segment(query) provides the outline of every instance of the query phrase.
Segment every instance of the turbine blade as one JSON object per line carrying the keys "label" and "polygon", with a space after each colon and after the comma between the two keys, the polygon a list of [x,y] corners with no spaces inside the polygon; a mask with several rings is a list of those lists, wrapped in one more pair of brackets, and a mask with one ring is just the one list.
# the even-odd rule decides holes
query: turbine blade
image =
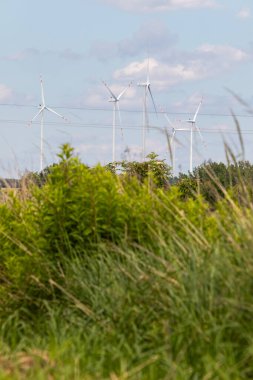
{"label": "turbine blade", "polygon": [[174,129],[175,129],[173,124],[169,118],[167,113],[164,113],[164,116],[168,122],[170,126]]}
{"label": "turbine blade", "polygon": [[151,91],[150,86],[148,86],[148,90],[150,94],[150,96],[152,100],[153,105],[156,113],[157,115],[157,111],[153,96]]}
{"label": "turbine blade", "polygon": [[29,124],[29,125],[43,112],[44,108],[41,108],[39,112],[32,118]]}
{"label": "turbine blade", "polygon": [[66,121],[68,120],[63,116],[52,109],[48,107],[45,107],[45,109],[46,109],[50,112],[58,116]]}
{"label": "turbine blade", "polygon": [[198,126],[195,124],[195,127],[200,137],[202,144],[205,145],[205,142],[203,137]]}
{"label": "turbine blade", "polygon": [[114,100],[117,101],[117,97],[115,95],[109,87],[106,82],[102,81],[102,82],[105,86],[111,95]]}
{"label": "turbine blade", "polygon": [[42,106],[44,107],[45,105],[44,91],[43,86],[42,76],[40,76],[41,91]]}
{"label": "turbine blade", "polygon": [[175,130],[180,131],[190,131],[190,129],[188,128],[178,128]]}
{"label": "turbine blade", "polygon": [[193,119],[194,123],[195,122],[198,114],[201,106],[202,104],[202,98],[198,106],[194,116]]}
{"label": "turbine blade", "polygon": [[168,148],[169,155],[171,163],[173,162],[173,155],[172,146],[171,137],[169,133],[166,128],[164,128],[164,132],[166,137]]}
{"label": "turbine blade", "polygon": [[127,90],[131,85],[131,82],[119,95],[117,98],[118,102],[120,99]]}

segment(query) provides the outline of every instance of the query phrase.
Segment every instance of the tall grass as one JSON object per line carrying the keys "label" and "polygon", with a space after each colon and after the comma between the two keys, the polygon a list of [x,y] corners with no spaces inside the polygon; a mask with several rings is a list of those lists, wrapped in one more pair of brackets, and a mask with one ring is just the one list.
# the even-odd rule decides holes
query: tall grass
{"label": "tall grass", "polygon": [[213,209],[199,196],[183,201],[176,186],[163,190],[150,185],[150,179],[142,185],[135,179],[120,178],[100,167],[89,169],[72,156],[70,148],[65,146],[60,156],[60,163],[54,167],[46,183],[41,188],[32,184],[17,194],[9,195],[0,207],[0,351],[0,379],[167,379],[253,379],[253,309],[252,302],[253,280],[253,243],[252,238],[253,214],[250,199],[243,204],[223,188],[224,196]]}

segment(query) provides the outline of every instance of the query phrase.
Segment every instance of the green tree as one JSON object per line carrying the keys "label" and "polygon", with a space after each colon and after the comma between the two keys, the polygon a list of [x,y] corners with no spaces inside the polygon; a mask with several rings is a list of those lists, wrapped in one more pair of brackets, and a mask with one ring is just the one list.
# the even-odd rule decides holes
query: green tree
{"label": "green tree", "polygon": [[146,180],[150,179],[156,186],[164,188],[168,188],[171,178],[171,168],[165,161],[165,159],[162,160],[158,159],[158,154],[152,152],[146,156],[146,160],[144,162],[132,161],[119,161],[114,163],[110,163],[105,167],[114,174],[118,173],[125,176],[130,177],[137,177],[138,181],[142,183]]}

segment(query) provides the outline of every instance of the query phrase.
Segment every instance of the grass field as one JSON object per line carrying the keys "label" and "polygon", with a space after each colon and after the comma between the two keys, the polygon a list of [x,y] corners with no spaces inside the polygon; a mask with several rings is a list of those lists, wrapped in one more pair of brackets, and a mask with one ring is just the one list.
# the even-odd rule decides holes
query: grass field
{"label": "grass field", "polygon": [[0,379],[106,379],[110,380],[193,379],[253,379],[253,207],[245,183],[241,183],[240,201],[235,194],[220,187],[223,195],[212,208],[199,194],[184,199],[177,185],[164,189],[155,185],[150,177],[141,184],[137,179],[118,176],[101,167],[89,169],[73,156],[70,148],[65,146],[60,154],[60,162],[53,169],[44,185],[26,184],[19,191],[5,193],[0,206]]}

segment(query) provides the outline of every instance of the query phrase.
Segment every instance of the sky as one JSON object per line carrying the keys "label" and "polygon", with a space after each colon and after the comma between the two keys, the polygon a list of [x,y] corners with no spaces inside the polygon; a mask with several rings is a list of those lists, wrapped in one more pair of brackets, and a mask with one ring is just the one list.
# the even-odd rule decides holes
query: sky
{"label": "sky", "polygon": [[[150,97],[147,104],[149,124],[146,136],[146,154],[153,151],[170,164],[170,155],[164,130],[172,132],[171,123],[176,129],[189,128],[188,118],[192,118],[202,98],[203,102],[196,122],[204,138],[204,144],[198,134],[194,132],[193,165],[196,166],[207,160],[226,161],[224,143],[228,144],[238,159],[244,158],[253,162],[253,129],[252,120],[253,98],[253,0],[71,0],[38,1],[24,0],[1,0],[0,103],[0,175],[6,177],[22,175],[26,171],[38,171],[40,167],[40,118],[29,124],[41,105],[40,75],[43,81],[46,104],[68,120],[64,120],[49,112],[44,112],[44,166],[56,163],[60,145],[67,142],[71,144],[82,161],[88,165],[105,164],[112,161],[112,105],[109,92],[101,81],[105,81],[116,95],[131,83],[119,102],[120,114],[116,121],[116,159],[140,160],[142,155],[143,101],[143,89],[137,84],[146,81],[148,69],[151,89],[157,110],[155,114]],[[190,133],[186,131],[176,131],[175,173],[189,171]],[[233,114],[237,116],[244,142],[244,157]],[[168,114],[171,124],[167,123],[164,113]]]}

